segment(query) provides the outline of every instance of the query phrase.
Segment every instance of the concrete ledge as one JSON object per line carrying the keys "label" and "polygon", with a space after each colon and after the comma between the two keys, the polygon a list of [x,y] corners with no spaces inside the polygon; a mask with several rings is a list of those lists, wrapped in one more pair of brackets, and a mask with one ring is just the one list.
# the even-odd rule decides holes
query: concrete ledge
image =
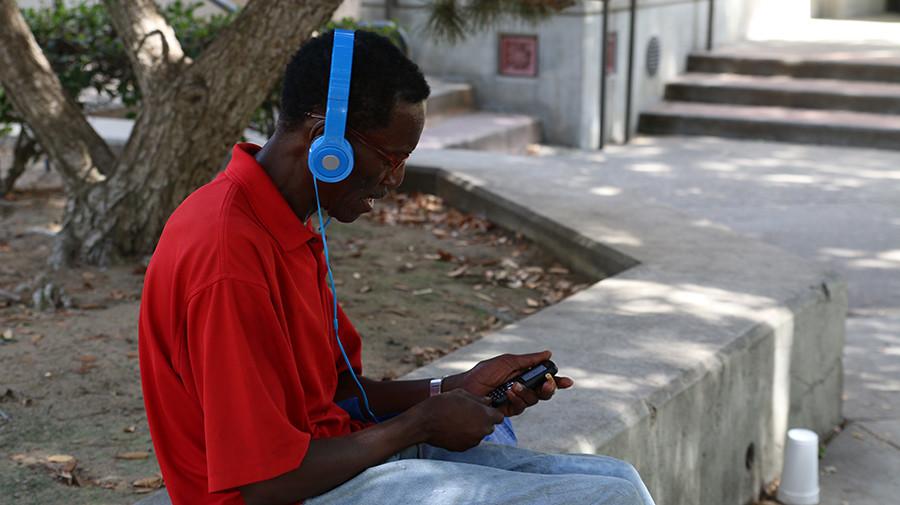
{"label": "concrete ledge", "polygon": [[551,405],[533,409],[514,421],[523,446],[546,451],[601,453],[624,458],[639,468],[658,504],[745,504],[754,499],[763,483],[779,475],[784,435],[788,427],[805,426],[824,434],[840,422],[846,286],[840,279],[799,258],[666,207],[650,204],[603,182],[603,164],[456,150],[418,150],[409,163],[407,184],[446,197],[455,207],[475,211],[544,245],[575,269],[590,275],[611,274],[590,288],[410,374],[414,377],[438,376],[467,369],[477,361],[504,352],[528,352],[550,347],[562,372],[578,382],[574,391],[560,393]]}
{"label": "concrete ledge", "polygon": [[733,105],[687,102],[667,102],[640,114],[638,130],[646,134],[711,135],[724,137],[839,146],[849,146],[888,149],[900,149],[900,117],[894,115],[832,110],[820,110],[764,106]]}
{"label": "concrete ledge", "polygon": [[900,82],[900,62],[895,58],[870,59],[864,54],[843,53],[841,60],[834,57],[819,58],[814,54],[806,54],[789,58],[770,54],[729,54],[726,49],[712,53],[696,53],[689,55],[687,66],[688,72],[719,73],[731,73],[757,75],[785,75],[798,78],[856,80],[867,81]]}
{"label": "concrete ledge", "polygon": [[429,118],[417,148],[430,148],[434,149],[451,148],[496,151],[511,153],[524,153],[528,144],[539,142],[541,138],[541,128],[538,119],[524,115],[477,111],[448,116]]}
{"label": "concrete ledge", "polygon": [[426,112],[429,118],[437,116],[454,114],[474,109],[474,93],[471,85],[465,83],[448,81],[432,76],[427,76],[427,81],[431,89],[431,93],[427,100],[426,107]]}

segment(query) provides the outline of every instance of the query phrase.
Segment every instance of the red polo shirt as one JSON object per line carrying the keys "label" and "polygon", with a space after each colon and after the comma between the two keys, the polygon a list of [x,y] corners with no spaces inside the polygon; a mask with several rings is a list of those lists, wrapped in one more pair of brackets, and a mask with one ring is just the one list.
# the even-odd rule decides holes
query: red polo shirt
{"label": "red polo shirt", "polygon": [[[364,427],[333,402],[339,373],[347,370],[333,335],[331,294],[328,286],[320,236],[298,219],[253,156],[260,147],[239,143],[226,170],[213,181],[191,194],[170,217],[147,270],[140,312],[139,333],[140,365],[145,405],[155,450],[173,504],[243,504],[236,487],[275,477],[299,467],[311,439],[341,436]],[[357,373],[361,367],[360,336],[340,310],[340,336]]]}

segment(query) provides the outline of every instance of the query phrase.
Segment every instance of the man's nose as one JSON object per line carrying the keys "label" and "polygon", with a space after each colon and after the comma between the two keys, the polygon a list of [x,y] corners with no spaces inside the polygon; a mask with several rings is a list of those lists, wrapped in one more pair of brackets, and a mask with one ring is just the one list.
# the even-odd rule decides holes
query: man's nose
{"label": "man's nose", "polygon": [[404,160],[397,168],[390,171],[385,181],[385,186],[395,191],[401,184],[404,178],[405,174],[405,167],[406,163]]}

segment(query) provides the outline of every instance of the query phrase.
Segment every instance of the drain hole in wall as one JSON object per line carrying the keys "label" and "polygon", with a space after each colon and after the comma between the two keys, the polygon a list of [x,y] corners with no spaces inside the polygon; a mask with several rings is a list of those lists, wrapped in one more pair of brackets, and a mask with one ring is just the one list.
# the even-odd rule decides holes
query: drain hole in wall
{"label": "drain hole in wall", "polygon": [[754,443],[750,443],[747,448],[745,456],[745,465],[747,470],[751,470],[754,464],[755,458],[755,448]]}

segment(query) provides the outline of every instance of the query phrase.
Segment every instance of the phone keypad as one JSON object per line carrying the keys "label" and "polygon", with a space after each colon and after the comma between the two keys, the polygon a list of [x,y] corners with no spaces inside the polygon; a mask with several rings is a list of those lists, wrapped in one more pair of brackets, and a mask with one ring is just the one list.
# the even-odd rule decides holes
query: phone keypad
{"label": "phone keypad", "polygon": [[492,401],[492,406],[497,406],[502,404],[506,402],[507,400],[506,392],[512,388],[514,381],[511,381],[495,389],[489,393],[489,396]]}

